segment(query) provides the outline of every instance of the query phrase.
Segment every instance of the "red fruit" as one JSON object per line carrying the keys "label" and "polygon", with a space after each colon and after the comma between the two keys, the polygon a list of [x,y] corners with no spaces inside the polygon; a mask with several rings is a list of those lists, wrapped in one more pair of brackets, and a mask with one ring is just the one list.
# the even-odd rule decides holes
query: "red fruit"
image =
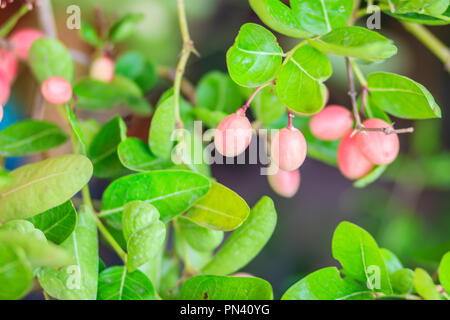
{"label": "red fruit", "polygon": [[18,72],[18,63],[13,53],[12,52],[5,49],[0,49],[0,73],[3,73],[9,83],[12,83],[16,77]]}
{"label": "red fruit", "polygon": [[6,104],[8,102],[10,94],[10,84],[8,80],[8,79],[4,73],[0,72],[0,106],[2,106]]}
{"label": "red fruit", "polygon": [[28,53],[34,41],[45,36],[43,33],[38,30],[34,29],[21,29],[12,34],[10,38],[10,41],[12,45],[14,53],[23,60],[26,60],[28,56]]}
{"label": "red fruit", "polygon": [[[358,132],[356,136],[357,145],[364,156],[373,164],[382,165],[392,163],[398,155],[400,146],[399,139],[397,134],[390,134],[388,135],[382,132],[365,131],[367,132]],[[367,128],[392,128],[388,123],[380,119],[369,119],[362,123]]]}
{"label": "red fruit", "polygon": [[373,164],[368,161],[361,152],[356,143],[356,137],[351,137],[351,131],[342,139],[338,147],[337,154],[338,167],[342,174],[349,179],[358,179],[364,176],[370,172],[373,168]]}
{"label": "red fruit", "polygon": [[272,189],[279,195],[286,198],[290,198],[294,196],[297,192],[299,188],[301,179],[300,171],[298,169],[291,171],[286,171],[279,169],[277,173],[273,175],[268,175],[268,181]]}
{"label": "red fruit", "polygon": [[242,110],[240,109],[235,113],[228,116],[222,120],[217,128],[214,141],[216,149],[223,155],[229,157],[234,157],[242,153],[249,146],[252,136],[252,129],[250,121],[249,121]]}
{"label": "red fruit", "polygon": [[280,169],[287,171],[291,171],[299,168],[303,163],[306,157],[307,151],[307,144],[302,132],[294,127],[287,127],[278,131],[272,142],[271,154],[274,161]]}
{"label": "red fruit", "polygon": [[92,78],[100,80],[106,82],[110,82],[114,79],[115,64],[114,62],[111,58],[104,56],[93,61],[93,62],[90,69],[90,75]]}
{"label": "red fruit", "polygon": [[348,131],[352,129],[353,125],[353,119],[352,115],[350,111],[344,107],[335,105],[333,105],[325,108],[320,112],[312,117],[310,123],[310,129],[313,135],[318,138],[322,140],[330,141],[339,139],[343,137]]}
{"label": "red fruit", "polygon": [[44,81],[41,87],[41,91],[45,99],[49,102],[53,104],[65,104],[71,99],[72,95],[72,88],[69,82],[65,79],[60,77],[55,76],[49,78]]}

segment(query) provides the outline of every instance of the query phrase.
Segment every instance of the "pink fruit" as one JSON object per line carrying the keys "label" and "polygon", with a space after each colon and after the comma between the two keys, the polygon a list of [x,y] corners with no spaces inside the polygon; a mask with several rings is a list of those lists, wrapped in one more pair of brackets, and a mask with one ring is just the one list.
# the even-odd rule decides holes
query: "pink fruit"
{"label": "pink fruit", "polygon": [[38,30],[34,29],[21,29],[12,34],[10,38],[10,41],[12,45],[14,53],[22,60],[26,60],[28,56],[28,53],[34,41],[45,36],[43,33]]}
{"label": "pink fruit", "polygon": [[114,61],[110,58],[105,56],[95,59],[91,66],[90,71],[90,75],[92,78],[100,80],[106,82],[110,82],[113,80],[114,76],[115,65]]}
{"label": "pink fruit", "polygon": [[16,77],[18,72],[18,63],[14,55],[11,51],[4,49],[0,49],[0,72],[4,74],[7,79],[8,83],[12,83]]}
{"label": "pink fruit", "polygon": [[49,78],[44,81],[41,87],[41,91],[45,99],[49,102],[53,104],[65,104],[71,99],[72,95],[72,88],[69,82],[65,79],[60,77],[55,76]]}
{"label": "pink fruit", "polygon": [[341,141],[338,147],[337,153],[337,157],[338,167],[342,174],[349,179],[358,179],[364,176],[370,172],[373,168],[373,164],[368,161],[361,152],[358,147],[356,143],[356,136],[351,137],[351,132],[349,132]]}
{"label": "pink fruit", "polygon": [[[362,153],[371,163],[379,165],[392,163],[398,155],[400,146],[399,139],[397,134],[390,134],[388,135],[382,132],[365,131],[367,132],[357,132],[356,139],[357,145]],[[369,119],[362,123],[367,128],[392,128],[388,123],[380,119]]]}
{"label": "pink fruit", "polygon": [[310,128],[313,135],[318,138],[322,140],[330,141],[339,139],[343,137],[348,131],[352,129],[353,125],[353,118],[351,112],[347,109],[341,106],[333,105],[325,108],[320,112],[312,117],[310,123]]}
{"label": "pink fruit", "polygon": [[286,171],[291,171],[299,168],[303,163],[306,157],[307,151],[307,144],[302,132],[294,127],[287,127],[278,131],[274,138],[273,137],[271,152],[272,158],[279,168]]}
{"label": "pink fruit", "polygon": [[256,277],[253,275],[248,273],[242,272],[238,272],[233,274],[230,276],[237,277]]}
{"label": "pink fruit", "polygon": [[291,171],[286,171],[279,169],[277,173],[273,175],[269,175],[268,178],[269,183],[272,189],[279,195],[286,198],[290,198],[294,196],[297,192],[299,188],[301,179],[300,171],[298,169]]}
{"label": "pink fruit", "polygon": [[2,72],[0,72],[0,106],[2,106],[6,104],[8,102],[10,94],[10,84],[6,75]]}
{"label": "pink fruit", "polygon": [[234,157],[242,153],[249,146],[252,136],[252,130],[251,123],[240,108],[237,112],[228,116],[222,120],[217,128],[214,141],[216,149],[223,155],[229,157]]}

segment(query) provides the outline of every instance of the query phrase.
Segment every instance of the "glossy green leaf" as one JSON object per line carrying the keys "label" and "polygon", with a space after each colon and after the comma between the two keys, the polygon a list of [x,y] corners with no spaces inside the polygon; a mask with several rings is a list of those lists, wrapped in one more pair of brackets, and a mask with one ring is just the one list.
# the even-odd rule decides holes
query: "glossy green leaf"
{"label": "glossy green leaf", "polygon": [[75,136],[76,137],[81,148],[82,153],[87,156],[87,145],[85,140],[77,117],[73,111],[69,104],[67,104],[65,110],[66,108],[66,115],[72,130]]}
{"label": "glossy green leaf", "polygon": [[87,148],[88,149],[95,137],[101,129],[101,125],[94,119],[92,118],[88,118],[90,119],[84,120],[79,122],[79,126]]}
{"label": "glossy green leaf", "polygon": [[143,116],[148,116],[153,112],[153,108],[150,104],[146,99],[141,89],[135,82],[128,78],[120,75],[116,75],[113,80],[113,84],[120,94],[121,96],[121,104],[125,105],[137,114]]}
{"label": "glossy green leaf", "polygon": [[97,31],[92,24],[87,21],[83,21],[81,26],[80,33],[81,38],[88,43],[95,47],[99,47],[102,46],[103,42],[100,38]]}
{"label": "glossy green leaf", "polygon": [[398,258],[394,253],[387,249],[382,248],[381,247],[380,252],[384,260],[387,269],[390,275],[397,271],[402,269],[404,267],[403,266]]}
{"label": "glossy green leaf", "polygon": [[192,277],[185,281],[182,287],[180,295],[180,300],[272,300],[273,298],[272,286],[266,281],[260,278],[216,276],[206,275],[201,275],[199,276]]}
{"label": "glossy green leaf", "polygon": [[160,216],[158,210],[154,206],[149,203],[140,200],[136,200],[127,203],[124,207],[122,218],[122,228],[124,237],[127,242],[132,234],[158,221]]}
{"label": "glossy green leaf", "polygon": [[251,109],[257,120],[261,122],[265,126],[269,125],[280,119],[286,112],[286,106],[281,102],[276,93],[275,86],[268,86],[261,90],[258,94],[254,99],[251,105]]}
{"label": "glossy green leaf", "polygon": [[343,222],[339,224],[334,233],[332,241],[332,249],[333,257],[340,262],[343,268],[343,274],[348,277],[355,279],[361,282],[373,291],[380,291],[386,294],[392,294],[392,288],[389,278],[389,274],[379,248],[377,244],[370,234],[361,228],[349,222]]}
{"label": "glossy green leaf", "polygon": [[375,167],[372,171],[365,176],[361,178],[360,178],[353,183],[354,188],[364,188],[377,180],[385,172],[388,167],[387,165],[380,165]]}
{"label": "glossy green leaf", "polygon": [[99,276],[98,295],[98,300],[154,300],[156,297],[155,290],[150,280],[141,271],[137,270],[133,272],[128,272],[124,266],[116,266],[115,267],[111,267],[102,271]]}
{"label": "glossy green leaf", "polygon": [[132,35],[135,31],[138,23],[142,21],[145,16],[141,13],[129,13],[115,23],[112,27],[109,34],[109,39],[113,42],[119,42],[124,40]]}
{"label": "glossy green leaf", "polygon": [[320,269],[310,274],[293,285],[286,291],[282,297],[282,300],[373,300],[374,296],[373,292],[361,285],[353,281],[346,278],[342,278],[337,268],[333,267]]}
{"label": "glossy green leaf", "polygon": [[23,166],[11,172],[12,181],[9,183],[0,187],[0,221],[5,221],[15,219],[22,219],[36,215],[64,203],[77,193],[81,188],[87,184],[91,177],[93,169],[91,163],[86,157],[79,155],[64,155],[49,159],[36,163]]}
{"label": "glossy green leaf", "polygon": [[68,138],[59,126],[50,122],[34,120],[26,120],[10,126],[0,132],[0,156],[6,157],[17,156],[23,156],[46,151],[59,146],[66,142]]}
{"label": "glossy green leaf", "polygon": [[443,14],[447,9],[449,5],[449,0],[407,0],[405,1],[397,2],[397,6],[394,11],[400,13],[405,13],[414,12],[426,14],[433,16],[437,16]]}
{"label": "glossy green leaf", "polygon": [[73,258],[74,264],[68,266],[61,269],[42,268],[38,273],[38,278],[39,282],[45,291],[52,297],[62,300],[95,300],[97,295],[98,271],[99,267],[98,244],[98,239],[94,213],[84,206],[78,211],[78,222],[74,231],[70,237],[61,244],[61,247],[67,250]]}
{"label": "glossy green leaf", "polygon": [[414,283],[414,287],[418,294],[426,300],[441,300],[440,296],[436,287],[430,275],[424,269],[420,268],[416,268],[414,272],[414,277],[413,279]]}
{"label": "glossy green leaf", "polygon": [[409,294],[413,291],[414,287],[414,271],[410,269],[406,268],[403,268],[396,271],[390,275],[391,279],[392,286],[395,293],[404,294]]}
{"label": "glossy green leaf", "polygon": [[333,54],[341,56],[345,56],[357,58],[366,61],[373,62],[383,60],[389,58],[397,53],[397,48],[390,40],[378,33],[361,27],[348,26],[336,29],[324,35],[314,39],[309,40],[310,44],[317,49],[325,53]]}
{"label": "glossy green leaf", "polygon": [[140,52],[129,51],[121,56],[117,59],[115,69],[115,73],[127,77],[137,83],[144,93],[146,92],[156,85],[158,79],[155,66],[144,56]]}
{"label": "glossy green leaf", "polygon": [[227,114],[221,111],[213,111],[209,109],[205,108],[197,107],[193,109],[193,113],[197,119],[203,122],[207,127],[212,128],[216,128],[219,124],[227,115]]}
{"label": "glossy green leaf", "polygon": [[92,142],[89,149],[89,155],[93,165],[94,165],[94,174],[96,177],[105,178],[116,177],[126,172],[126,169],[122,166],[117,153],[117,149],[119,144],[126,139],[126,125],[120,116],[116,116],[108,121],[100,130]]}
{"label": "glossy green leaf", "polygon": [[131,170],[139,172],[143,172],[167,168],[173,165],[170,161],[164,159],[158,158],[150,152],[148,145],[141,140],[137,138],[127,138],[120,143],[117,149],[119,158],[123,166]]}
{"label": "glossy green leaf", "polygon": [[210,263],[203,268],[202,272],[208,274],[214,274],[225,275],[230,274],[242,268],[250,262],[263,248],[270,238],[276,226],[277,216],[273,201],[268,197],[264,196],[252,209],[249,216],[245,222],[229,236],[223,245],[214,256]]}
{"label": "glossy green leaf", "polygon": [[353,10],[354,0],[294,0],[290,2],[293,13],[298,19],[303,28],[313,34],[321,35],[329,32],[333,29],[345,26],[350,18]]}
{"label": "glossy green leaf", "polygon": [[206,196],[195,203],[190,210],[186,213],[185,217],[198,224],[205,227],[218,230],[227,231],[233,230],[240,226],[247,218],[250,212],[250,209],[245,201],[240,196],[230,189],[216,182],[211,182],[211,189]]}
{"label": "glossy green leaf", "polygon": [[326,89],[322,82],[328,79],[332,73],[332,67],[326,55],[308,45],[304,45],[296,49],[294,53],[286,58],[278,74],[276,88],[278,96],[283,103],[293,110],[305,114],[313,114],[318,112],[324,107],[326,95]]}
{"label": "glossy green leaf", "polygon": [[58,76],[63,78],[70,82],[72,82],[74,78],[74,63],[68,49],[58,40],[54,38],[41,38],[35,41],[34,41],[29,51],[28,58],[28,62],[34,75],[38,80],[41,83],[48,78],[54,76]]}
{"label": "glossy green leaf", "polygon": [[204,266],[210,262],[213,256],[213,251],[199,251],[195,249],[184,239],[183,234],[176,232],[174,242],[175,250],[179,257],[185,257],[189,262],[190,268],[197,271],[201,270]]}
{"label": "glossy green leaf", "polygon": [[172,137],[175,127],[176,118],[175,117],[175,101],[173,96],[160,103],[157,108],[153,117],[151,124],[149,136],[149,143],[150,149],[157,157],[169,160],[173,146],[173,137]]}
{"label": "glossy green leaf", "polygon": [[414,23],[433,26],[446,25],[450,23],[450,6],[445,13],[439,17],[435,17],[427,15],[416,13],[415,12],[402,14],[393,13],[388,10],[384,11],[383,12],[397,19],[409,22]]}
{"label": "glossy green leaf", "polygon": [[307,38],[311,36],[309,32],[305,30],[301,24],[300,19],[295,15],[291,9],[280,0],[248,0],[252,8],[258,16],[267,26],[280,33],[291,37],[302,38]]}
{"label": "glossy green leaf", "polygon": [[24,297],[31,288],[33,283],[32,281],[33,277],[32,268],[26,257],[26,255],[21,248],[12,244],[4,244],[0,243],[0,300],[16,300]]}
{"label": "glossy green leaf", "polygon": [[53,243],[60,244],[70,236],[74,230],[77,223],[77,214],[71,201],[69,200],[62,204],[32,217],[28,219],[34,226],[42,231],[47,239]]}
{"label": "glossy green leaf", "polygon": [[111,223],[117,227],[121,228],[121,215],[124,205],[129,202],[135,200],[141,200],[152,204],[158,209],[162,221],[166,222],[185,211],[209,191],[211,184],[209,179],[197,173],[186,171],[168,170],[170,171],[156,171],[129,175],[116,180],[107,188],[103,195],[103,206],[101,214],[104,217]]}
{"label": "glossy green leaf", "polygon": [[227,74],[219,71],[211,71],[203,76],[196,88],[196,104],[200,107],[215,111],[220,111],[229,114],[235,112],[238,108],[242,106],[243,100],[240,89]]}
{"label": "glossy green leaf", "polygon": [[218,247],[221,243],[224,237],[224,232],[210,229],[200,226],[181,216],[178,220],[181,232],[184,238],[189,244],[193,248],[198,251],[212,251]]}
{"label": "glossy green leaf", "polygon": [[247,23],[242,26],[233,46],[227,51],[227,64],[230,76],[236,83],[244,87],[256,87],[274,79],[282,61],[283,51],[278,44],[275,36],[270,31],[259,25],[251,23]]}
{"label": "glossy green leaf", "polygon": [[368,80],[368,87],[370,94],[370,101],[377,106],[388,113],[400,118],[413,119],[441,118],[441,111],[430,92],[422,85],[406,77],[390,73],[382,72],[377,72],[369,75]]}
{"label": "glossy green leaf", "polygon": [[447,252],[442,258],[442,259],[439,266],[439,280],[445,291],[449,294],[450,294],[450,252]]}

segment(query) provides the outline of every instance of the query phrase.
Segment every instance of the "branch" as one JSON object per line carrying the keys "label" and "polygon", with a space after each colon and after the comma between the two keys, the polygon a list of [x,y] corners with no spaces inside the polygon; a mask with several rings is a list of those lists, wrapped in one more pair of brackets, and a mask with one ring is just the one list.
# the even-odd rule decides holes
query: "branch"
{"label": "branch", "polygon": [[24,16],[27,12],[31,10],[30,6],[26,4],[24,4],[19,10],[0,27],[0,38],[2,38],[6,37],[9,33],[15,26],[22,16]]}
{"label": "branch", "polygon": [[37,6],[37,11],[38,15],[39,23],[41,27],[44,32],[48,37],[57,38],[57,34],[55,22],[53,12],[52,5],[50,1],[50,0],[40,0]]}

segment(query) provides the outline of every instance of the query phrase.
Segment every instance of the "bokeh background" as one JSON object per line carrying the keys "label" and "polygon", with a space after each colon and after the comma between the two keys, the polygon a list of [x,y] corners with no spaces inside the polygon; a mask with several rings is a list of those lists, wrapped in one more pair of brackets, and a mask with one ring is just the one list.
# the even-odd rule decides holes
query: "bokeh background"
{"label": "bokeh background", "polygon": [[[450,250],[450,119],[449,115],[450,79],[441,62],[391,18],[382,15],[380,32],[394,40],[399,48],[399,54],[385,62],[364,67],[364,71],[381,70],[403,74],[419,82],[428,88],[442,109],[443,119],[413,123],[416,129],[416,134],[401,136],[402,154],[380,180],[364,189],[356,189],[335,168],[308,158],[302,168],[302,183],[299,193],[292,199],[280,198],[270,189],[265,176],[260,176],[260,165],[216,165],[211,168],[215,178],[237,192],[252,206],[263,195],[268,195],[274,199],[278,213],[278,224],[271,240],[262,252],[243,270],[272,282],[277,299],[292,284],[304,275],[323,267],[337,264],[331,256],[331,240],[334,229],[343,220],[354,222],[369,231],[381,246],[391,249],[410,267],[421,265],[433,273],[442,254]],[[159,65],[175,67],[181,48],[181,38],[179,34],[175,0],[77,0],[54,0],[53,5],[60,39],[70,48],[90,54],[92,50],[80,41],[77,30],[68,30],[65,25],[67,17],[66,8],[73,3],[81,7],[82,20],[94,21],[94,7],[102,7],[108,19],[122,16],[127,12],[143,12],[146,17],[139,27],[138,33],[122,47],[138,49]],[[234,41],[241,25],[247,22],[261,23],[245,0],[186,0],[187,13],[192,37],[201,57],[191,57],[185,76],[194,84],[207,72],[213,70],[226,71],[225,54]],[[22,67],[20,77],[14,88],[13,96],[6,108],[5,119],[0,125],[1,129],[22,118],[29,117],[35,85],[30,79],[29,71]],[[331,57],[335,74],[326,83],[330,90],[330,103],[350,106],[343,58]],[[147,134],[149,119],[136,118],[127,123],[135,135]],[[450,30],[449,26],[429,28],[449,46]],[[114,255],[104,246],[101,254],[107,265],[119,264]],[[21,20],[17,28],[37,25],[37,18],[31,13]],[[280,43],[284,49],[291,49],[298,41],[277,34]],[[0,12],[0,24],[19,7],[19,2]],[[107,181],[96,181],[95,197],[100,198]],[[43,111],[45,118],[58,122],[55,113],[49,107]],[[7,165],[12,168],[22,163],[25,159],[10,159]],[[162,86],[148,97],[155,100],[166,87]],[[87,70],[79,65],[77,72],[81,76]],[[411,123],[399,121],[396,126],[401,127]],[[112,114],[107,114],[97,118],[106,119]]]}

